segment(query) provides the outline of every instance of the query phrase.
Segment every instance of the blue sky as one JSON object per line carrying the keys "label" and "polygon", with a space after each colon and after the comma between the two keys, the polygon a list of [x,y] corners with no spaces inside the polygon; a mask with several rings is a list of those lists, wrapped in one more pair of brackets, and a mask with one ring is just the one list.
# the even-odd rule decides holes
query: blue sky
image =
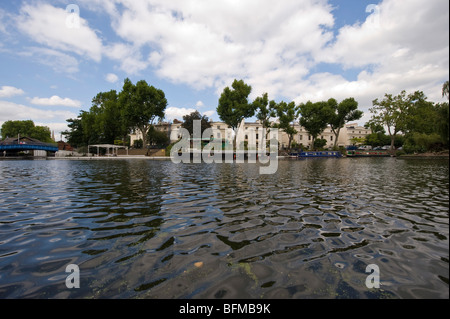
{"label": "blue sky", "polygon": [[[371,101],[387,93],[398,94],[402,89],[411,92],[421,89],[431,101],[442,102],[441,86],[449,77],[449,2],[442,0],[385,0],[381,1],[361,0],[281,0],[276,2],[265,0],[219,0],[95,0],[61,1],[1,1],[0,8],[0,125],[6,121],[31,119],[38,125],[50,126],[58,139],[67,126],[66,119],[77,117],[81,110],[89,110],[92,98],[99,92],[115,89],[120,92],[124,78],[129,77],[134,83],[142,79],[165,92],[169,104],[166,113],[166,120],[181,119],[183,115],[197,109],[214,120],[220,120],[215,112],[220,92],[235,79],[242,79],[253,87],[251,99],[268,91],[270,99],[300,102],[324,100],[333,97],[339,100],[354,96],[365,113],[360,125],[370,118]],[[70,3],[79,7],[79,23],[68,20],[67,7]]]}

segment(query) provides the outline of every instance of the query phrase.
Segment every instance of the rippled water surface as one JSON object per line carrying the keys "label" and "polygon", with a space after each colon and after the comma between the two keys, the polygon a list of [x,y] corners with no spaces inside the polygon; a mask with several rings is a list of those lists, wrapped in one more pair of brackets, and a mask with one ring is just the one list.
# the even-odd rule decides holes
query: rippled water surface
{"label": "rippled water surface", "polygon": [[[0,298],[448,298],[449,256],[449,166],[447,160],[402,160],[391,158],[360,159],[280,160],[278,171],[275,175],[260,175],[258,164],[175,164],[171,162],[134,159],[69,161],[62,160],[0,161]],[[380,270],[381,289],[366,288],[366,266],[376,264]],[[80,289],[66,288],[66,267],[71,263],[80,267]]]}

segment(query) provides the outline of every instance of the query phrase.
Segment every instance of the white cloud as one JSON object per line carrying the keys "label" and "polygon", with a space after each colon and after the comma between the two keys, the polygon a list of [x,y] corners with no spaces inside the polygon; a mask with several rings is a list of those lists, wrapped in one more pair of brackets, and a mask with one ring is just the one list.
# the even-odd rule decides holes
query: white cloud
{"label": "white cloud", "polygon": [[313,1],[283,0],[275,5],[270,0],[256,0],[242,1],[228,0],[219,2],[213,1],[174,0],[134,1],[117,0],[104,3],[98,1],[90,2],[90,7],[103,6],[111,16],[113,29],[125,42],[107,45],[104,53],[121,64],[121,69],[130,73],[136,73],[153,66],[157,75],[174,83],[186,84],[198,89],[215,88],[219,91],[226,85],[230,85],[234,78],[244,78],[248,81],[278,93],[292,93],[291,81],[309,73],[306,64],[311,63],[311,56],[331,39],[332,33],[325,30],[324,26],[332,26],[334,20],[331,12],[331,7],[324,1]]}
{"label": "white cloud", "polygon": [[16,88],[11,86],[2,86],[0,89],[0,98],[7,98],[15,96],[24,94],[25,92],[21,89]]}
{"label": "white cloud", "polygon": [[105,78],[107,82],[112,83],[116,83],[119,79],[117,75],[112,73],[108,73]]}
{"label": "white cloud", "polygon": [[16,18],[16,23],[19,30],[27,35],[35,41],[56,50],[60,50],[68,52],[72,52],[84,57],[87,57],[97,62],[101,61],[102,49],[102,45],[101,41],[93,30],[89,26],[86,20],[80,15],[79,28],[69,28],[66,23],[69,13],[63,8],[55,7],[44,3],[38,2],[35,4],[25,4],[20,8],[20,13]]}
{"label": "white cloud", "polygon": [[211,111],[207,111],[203,112],[203,115],[207,116],[210,120],[211,118],[211,117],[217,112],[213,110],[209,110]]}
{"label": "white cloud", "polygon": [[120,63],[121,70],[130,74],[136,74],[145,69],[151,64],[150,58],[148,61],[144,61],[140,52],[139,49],[131,45],[122,43],[114,43],[105,47],[105,55],[111,59],[116,61]]}
{"label": "white cloud", "polygon": [[203,107],[204,105],[205,104],[201,101],[199,101],[196,103],[196,107]]}
{"label": "white cloud", "polygon": [[0,100],[0,121],[4,122],[10,120],[27,120],[32,119],[35,121],[40,121],[46,123],[54,121],[61,121],[61,119],[76,118],[77,114],[71,112],[58,110],[51,111],[47,110],[43,110],[27,106],[20,104]]}
{"label": "white cloud", "polygon": [[77,100],[69,99],[71,98],[62,98],[58,96],[55,95],[49,98],[41,98],[35,97],[30,100],[30,104],[31,103],[35,105],[50,106],[62,106],[80,108],[81,106],[81,102]]}
{"label": "white cloud", "polygon": [[196,109],[190,108],[184,108],[172,107],[168,107],[165,111],[165,119],[171,121],[172,121],[175,119],[182,120],[184,115],[187,115],[191,113],[196,111]]}

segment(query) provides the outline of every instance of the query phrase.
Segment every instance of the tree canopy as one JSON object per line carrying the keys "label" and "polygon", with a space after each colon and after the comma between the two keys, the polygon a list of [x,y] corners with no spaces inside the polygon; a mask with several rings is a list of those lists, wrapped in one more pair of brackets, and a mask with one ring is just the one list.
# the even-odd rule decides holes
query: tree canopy
{"label": "tree canopy", "polygon": [[234,130],[239,126],[243,119],[252,117],[255,113],[255,106],[253,103],[249,103],[248,98],[252,90],[251,86],[245,84],[243,80],[237,80],[235,79],[232,85],[232,90],[228,86],[224,89],[220,97],[217,109],[217,113],[220,119]]}
{"label": "tree canopy", "polygon": [[49,127],[43,126],[36,126],[32,120],[20,120],[14,121],[10,120],[3,123],[2,128],[1,126],[2,140],[8,137],[27,136],[39,140],[46,143],[54,142],[51,137],[51,132]]}
{"label": "tree canopy", "polygon": [[283,130],[287,134],[289,138],[288,147],[290,150],[291,145],[294,135],[298,133],[295,129],[294,126],[297,114],[296,113],[296,107],[295,102],[285,103],[287,102],[281,101],[280,103],[276,103],[273,101],[271,101],[271,107],[274,111],[275,114],[278,119],[278,123],[273,126]]}
{"label": "tree canopy", "polygon": [[211,127],[211,122],[207,116],[203,115],[203,117],[198,110],[187,115],[183,116],[183,120],[184,120],[181,126],[189,131],[189,134],[192,136],[194,132],[194,120],[200,120],[201,126],[201,134],[203,134],[204,130]]}
{"label": "tree canopy", "polygon": [[118,93],[114,90],[99,93],[93,98],[91,108],[87,111],[81,111],[79,115],[76,119],[67,119],[69,130],[62,133],[67,138],[69,143],[75,146],[85,146],[89,144],[102,143],[113,144],[116,140],[125,143],[127,135],[134,130],[138,130],[142,133],[143,139],[143,146],[146,146],[154,134],[149,136],[149,131],[155,120],[164,118],[167,101],[163,91],[148,85],[146,81],[142,80],[134,84],[128,78],[124,80],[122,91]]}
{"label": "tree canopy", "polygon": [[333,110],[330,121],[329,122],[331,129],[335,136],[334,147],[336,147],[339,137],[340,131],[344,126],[347,122],[358,120],[362,117],[363,113],[362,111],[358,110],[358,103],[353,97],[342,100],[339,105],[335,99],[329,99],[328,102],[329,107]]}
{"label": "tree canopy", "polygon": [[309,101],[305,103],[300,104],[299,109],[299,113],[301,117],[299,123],[303,127],[308,131],[312,138],[312,143],[311,148],[314,149],[314,142],[318,135],[322,133],[326,129],[328,125],[331,121],[334,116],[334,110],[331,105],[335,102],[330,100],[312,103],[314,102]]}

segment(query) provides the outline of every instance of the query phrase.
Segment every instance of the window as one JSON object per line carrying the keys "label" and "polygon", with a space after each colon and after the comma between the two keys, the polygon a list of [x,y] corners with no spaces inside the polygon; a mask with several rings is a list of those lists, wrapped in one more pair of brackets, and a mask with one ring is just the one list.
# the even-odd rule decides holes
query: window
{"label": "window", "polygon": [[303,135],[300,135],[300,140],[303,140]]}
{"label": "window", "polygon": [[330,141],[333,141],[333,136],[330,136]]}
{"label": "window", "polygon": [[221,138],[221,134],[219,133],[217,133],[217,138]]}
{"label": "window", "polygon": [[221,127],[220,124],[219,126],[218,124],[217,129],[219,129],[220,131]]}

